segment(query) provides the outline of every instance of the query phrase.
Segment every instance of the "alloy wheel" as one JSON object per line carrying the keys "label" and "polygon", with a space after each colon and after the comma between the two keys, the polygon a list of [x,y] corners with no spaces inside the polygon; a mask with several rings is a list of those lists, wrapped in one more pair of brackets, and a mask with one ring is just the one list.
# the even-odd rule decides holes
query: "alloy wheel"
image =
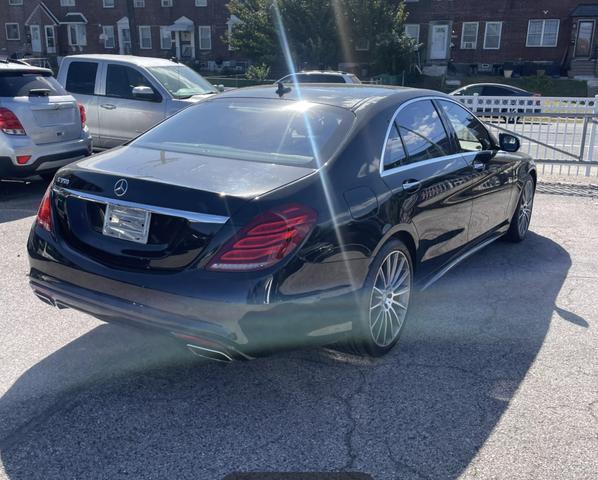
{"label": "alloy wheel", "polygon": [[397,339],[404,324],[409,304],[412,280],[411,268],[408,259],[402,251],[394,251],[387,255],[378,270],[374,283],[370,300],[369,317],[370,334],[374,343],[380,347],[386,347],[390,345]]}
{"label": "alloy wheel", "polygon": [[530,224],[533,206],[534,196],[533,186],[533,182],[528,180],[525,185],[522,193],[521,202],[519,210],[518,227],[520,236],[522,237],[525,236]]}

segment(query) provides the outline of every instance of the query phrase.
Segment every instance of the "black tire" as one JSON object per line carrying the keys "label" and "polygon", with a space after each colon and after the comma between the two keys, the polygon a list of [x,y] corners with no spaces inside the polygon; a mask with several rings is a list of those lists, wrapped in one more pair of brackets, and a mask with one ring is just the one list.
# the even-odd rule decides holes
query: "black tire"
{"label": "black tire", "polygon": [[505,238],[510,241],[515,243],[523,241],[527,235],[531,221],[535,191],[535,184],[533,178],[528,174],[523,181],[523,185],[517,205],[511,221],[509,229],[505,235]]}
{"label": "black tire", "polygon": [[[360,306],[358,315],[353,316],[352,329],[349,340],[343,349],[355,354],[379,357],[388,353],[398,342],[404,330],[408,317],[408,309],[413,293],[413,263],[410,252],[403,242],[396,240],[390,240],[380,250],[372,263],[363,288],[359,295]],[[387,265],[385,261],[390,261],[391,268],[396,258],[396,273],[389,275],[391,286],[382,293],[382,278],[379,273],[382,267],[385,273]],[[384,338],[381,342],[381,331],[384,327]],[[392,294],[393,277],[396,284]],[[399,294],[395,292],[401,292],[407,289],[407,294]],[[404,281],[400,281],[403,275],[407,275]]]}

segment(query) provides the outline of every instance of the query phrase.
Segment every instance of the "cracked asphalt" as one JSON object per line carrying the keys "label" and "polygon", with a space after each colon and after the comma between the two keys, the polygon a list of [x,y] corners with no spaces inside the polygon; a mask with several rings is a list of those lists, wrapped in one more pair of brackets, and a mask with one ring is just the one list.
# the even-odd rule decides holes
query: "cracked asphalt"
{"label": "cracked asphalt", "polygon": [[410,321],[399,346],[385,359],[363,359],[325,349],[297,351],[250,362],[225,365],[199,362],[165,339],[120,326],[106,324],[72,310],[58,311],[38,301],[28,290],[25,244],[32,219],[46,185],[34,182],[26,185],[0,182],[0,479],[58,479],[185,478],[217,480],[234,471],[361,471],[377,479],[598,479],[598,199],[538,194],[529,238],[520,245],[498,242],[475,255],[415,299]]}

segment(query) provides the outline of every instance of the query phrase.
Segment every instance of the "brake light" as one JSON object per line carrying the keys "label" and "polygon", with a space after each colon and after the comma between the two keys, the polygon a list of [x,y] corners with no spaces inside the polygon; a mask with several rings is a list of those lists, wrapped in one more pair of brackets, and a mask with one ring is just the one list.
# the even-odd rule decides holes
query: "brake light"
{"label": "brake light", "polygon": [[39,207],[36,219],[36,223],[46,231],[51,232],[52,230],[52,219],[51,196],[51,191],[52,185],[50,185],[46,191]]}
{"label": "brake light", "polygon": [[80,118],[82,126],[84,127],[86,124],[86,111],[84,105],[78,102],[78,106],[80,114]]}
{"label": "brake light", "polygon": [[22,155],[16,157],[17,162],[19,165],[23,165],[27,163],[30,160],[31,156],[29,155]]}
{"label": "brake light", "polygon": [[17,117],[11,110],[4,108],[0,108],[0,130],[8,135],[27,135],[20,121]]}
{"label": "brake light", "polygon": [[253,271],[267,268],[272,266],[286,257],[298,247],[313,229],[317,218],[315,211],[305,206],[293,204],[259,215],[245,227],[230,241],[221,248],[210,261],[207,268],[214,271]]}

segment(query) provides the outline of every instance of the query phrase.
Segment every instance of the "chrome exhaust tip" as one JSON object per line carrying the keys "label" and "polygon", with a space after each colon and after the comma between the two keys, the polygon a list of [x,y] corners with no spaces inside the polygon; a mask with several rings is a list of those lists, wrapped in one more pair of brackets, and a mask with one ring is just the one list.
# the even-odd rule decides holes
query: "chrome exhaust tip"
{"label": "chrome exhaust tip", "polygon": [[49,296],[38,291],[34,291],[34,293],[40,300],[49,305],[55,307],[56,305],[53,299]]}
{"label": "chrome exhaust tip", "polygon": [[186,347],[193,355],[210,360],[225,363],[229,363],[233,361],[233,358],[224,352],[188,343]]}

